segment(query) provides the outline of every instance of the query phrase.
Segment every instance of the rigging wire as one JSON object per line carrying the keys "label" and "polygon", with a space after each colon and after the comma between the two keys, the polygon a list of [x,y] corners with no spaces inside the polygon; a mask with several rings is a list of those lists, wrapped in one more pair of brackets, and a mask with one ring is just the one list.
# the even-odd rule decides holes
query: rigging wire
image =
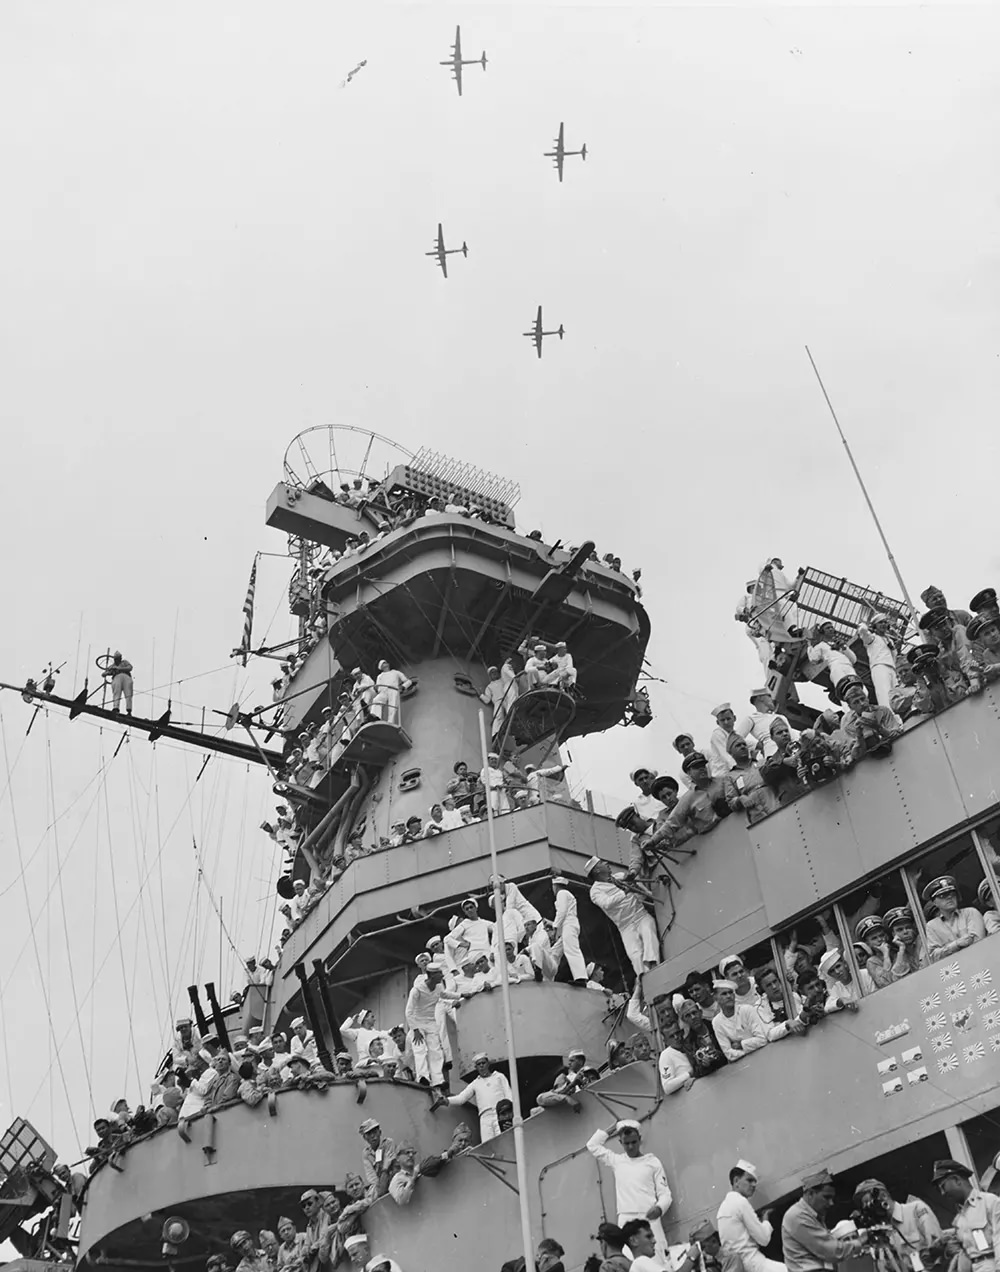
{"label": "rigging wire", "polygon": [[[43,831],[36,846],[29,855],[22,869],[15,878],[0,891],[0,900],[23,878],[23,872],[29,868],[46,841],[48,833],[79,801],[95,781],[101,776],[104,771],[102,766],[63,810]],[[104,775],[105,779],[107,775],[105,771]],[[89,809],[85,817],[89,815]]]}
{"label": "rigging wire", "polygon": [[[23,855],[13,794],[11,790],[11,819],[18,859],[22,866],[20,878],[24,894],[25,911],[28,917],[31,941],[33,946],[41,991],[49,1028],[50,1044],[54,1044],[54,1027],[47,981],[44,977],[36,930],[36,923],[31,911],[30,898],[24,874]],[[59,1072],[74,1133],[79,1137],[75,1108],[71,1099],[67,1080],[59,1049],[57,1044],[54,1058],[50,1062],[45,1078],[50,1076],[54,1063],[58,1063]],[[2,742],[9,786],[11,778],[8,749],[2,711],[0,711],[0,738]],[[51,1099],[51,1086],[50,1082],[50,1103]]]}
{"label": "rigging wire", "polygon": [[[244,894],[248,892],[250,882],[249,872],[244,869],[244,860],[246,849],[247,809],[249,793],[249,765],[247,765],[246,779],[243,783],[243,803],[241,814],[239,832],[239,846],[237,852],[235,867],[235,903],[233,911],[236,921],[237,932],[240,932],[244,905],[249,898]],[[235,970],[230,957],[226,964],[227,979],[232,979]],[[237,952],[237,958],[242,966],[242,960]]]}
{"label": "rigging wire", "polygon": [[46,718],[45,740],[47,764],[48,790],[50,813],[53,817],[53,844],[57,869],[57,879],[71,993],[74,1009],[82,1059],[89,1100],[91,1119],[95,1117],[95,1110],[91,1075],[83,1032],[74,968],[75,962],[72,954],[59,848],[59,838],[55,823],[55,798],[50,737]]}
{"label": "rigging wire", "polygon": [[[141,875],[147,852],[149,807],[151,799],[147,798],[146,825],[140,826],[137,817],[132,779],[135,770],[130,746],[128,752],[129,806],[133,831],[131,836],[137,876]],[[147,965],[149,976],[149,988],[159,1016],[159,998],[147,917],[145,903],[140,899],[139,913],[145,940]],[[163,953],[159,934],[156,924],[155,904],[151,897],[152,924],[158,955]],[[132,997],[134,1002],[136,978],[138,974],[139,960],[137,956],[133,961]],[[135,941],[138,947],[138,924]]]}
{"label": "rigging wire", "polygon": [[[106,949],[83,998],[81,1006],[85,1005],[92,997],[101,973],[118,945],[115,938]],[[196,788],[192,785],[168,830],[166,840],[159,850],[162,854],[174,828],[178,823],[194,794]],[[139,895],[151,876],[153,868],[152,865],[139,883],[136,896],[129,905],[125,913],[123,921],[127,921],[137,903]],[[55,1060],[41,1077],[29,1103],[29,1109],[48,1079]],[[72,1021],[55,1047],[57,1059],[62,1047],[68,1039],[73,1028]],[[3,734],[3,719],[0,711],[0,738]]]}
{"label": "rigging wire", "polygon": [[[105,787],[104,799],[105,805],[105,825],[107,837],[108,855],[116,929],[115,945],[118,949],[128,1025],[129,1042],[135,1067],[136,1080],[141,1090],[141,1082],[132,1015],[132,1004],[130,1000],[122,939],[123,923],[120,912],[117,883],[116,869],[113,850],[110,811]],[[128,1076],[128,1054],[126,1051],[123,1084],[127,1084]],[[103,737],[101,743],[103,759]],[[142,895],[139,891],[137,899]]]}

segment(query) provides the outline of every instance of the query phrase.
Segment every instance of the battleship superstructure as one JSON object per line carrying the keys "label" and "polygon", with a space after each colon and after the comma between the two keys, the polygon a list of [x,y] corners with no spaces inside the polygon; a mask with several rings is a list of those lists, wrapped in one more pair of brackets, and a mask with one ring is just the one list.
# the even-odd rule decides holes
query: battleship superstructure
{"label": "battleship superstructure", "polygon": [[[371,674],[382,657],[414,683],[392,718],[363,723],[305,784],[266,751],[278,795],[296,808],[300,835],[290,875],[306,879],[312,860],[346,859],[342,872],[284,944],[270,993],[248,997],[244,1017],[280,1029],[302,1012],[332,1051],[345,1015],[369,1006],[383,1029],[401,1019],[417,955],[470,891],[483,895],[491,871],[485,824],[384,849],[391,826],[437,801],[459,759],[480,768],[480,698],[487,665],[503,663],[528,636],[570,645],[579,672],[577,689],[533,688],[516,697],[494,745],[540,764],[567,738],[612,727],[632,713],[650,627],[632,580],[590,557],[590,544],[566,551],[515,530],[512,485],[425,453],[392,464],[359,495],[340,500],[324,474],[287,472],[267,501],[267,524],[288,534],[299,567],[290,595],[309,648],[281,688],[285,750],[335,702],[357,666]],[[601,1215],[615,1217],[614,1187],[584,1147],[589,1133],[620,1116],[641,1120],[647,1149],[661,1156],[675,1195],[665,1226],[677,1241],[719,1205],[730,1166],[742,1155],[759,1164],[762,1201],[788,1199],[804,1170],[821,1162],[848,1180],[875,1172],[900,1180],[903,1148],[913,1182],[935,1156],[966,1158],[989,1183],[1000,1134],[989,1140],[1000,1064],[1000,938],[993,936],[864,998],[857,1013],[846,1012],[664,1098],[651,1064],[638,1061],[609,1073],[583,1093],[581,1115],[554,1109],[524,1120],[532,1232],[561,1240],[567,1269],[581,1269]],[[655,907],[663,961],[642,979],[646,1004],[667,1003],[692,969],[712,969],[729,953],[782,966],[788,941],[814,938],[821,914],[852,960],[853,922],[871,901],[921,910],[919,888],[935,874],[954,873],[967,899],[984,876],[995,888],[1000,838],[1000,692],[989,687],[909,729],[884,758],[870,759],[754,825],[732,815],[704,836],[660,884]],[[442,1150],[463,1110],[430,1111],[427,1090],[411,1083],[373,1081],[282,1092],[255,1108],[239,1104],[194,1119],[187,1141],[169,1127],[129,1146],[119,1169],[99,1168],[86,1191],[79,1250],[82,1260],[122,1267],[196,1263],[240,1228],[274,1227],[279,1214],[296,1214],[304,1187],[340,1187],[360,1159],[359,1121],[374,1115],[393,1139],[414,1142],[420,1156]],[[519,1253],[517,1189],[510,1132],[478,1146],[418,1189],[407,1208],[382,1198],[365,1215],[372,1250],[391,1253],[406,1272],[452,1267],[493,1269]],[[588,956],[613,967],[624,965],[616,933],[588,899],[584,864],[591,855],[627,863],[631,840],[615,823],[565,793],[495,819],[499,867],[545,915],[552,912],[551,876],[564,874],[575,888]],[[522,1094],[543,1090],[571,1045],[600,1064],[609,1038],[633,1031],[599,994],[560,981],[519,985],[511,996]],[[480,1048],[504,1068],[506,1047],[499,995],[480,994],[462,1004],[453,1038],[454,1076],[467,1076]],[[410,497],[484,510],[487,520],[437,509],[385,530],[385,508]],[[186,1219],[192,1233],[178,1257],[161,1254],[163,1222],[171,1215]],[[339,551],[364,532],[372,542],[326,565],[321,549]]]}

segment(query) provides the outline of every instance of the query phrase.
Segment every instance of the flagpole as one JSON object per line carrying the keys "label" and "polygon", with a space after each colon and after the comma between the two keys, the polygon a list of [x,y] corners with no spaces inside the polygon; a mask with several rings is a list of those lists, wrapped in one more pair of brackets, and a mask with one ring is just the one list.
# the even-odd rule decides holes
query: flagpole
{"label": "flagpole", "polygon": [[[505,949],[503,923],[503,898],[501,890],[495,837],[492,787],[487,786],[486,799],[488,838],[492,871],[497,953],[496,960],[500,971],[501,997],[503,1004],[513,1111],[513,1137],[525,1266],[528,1270],[534,1266],[528,1197],[528,1185],[525,1158],[523,1124],[519,1091],[508,969]],[[489,768],[487,732],[484,711],[480,708],[479,723],[482,760],[484,774]]]}
{"label": "flagpole", "polygon": [[906,603],[912,615],[916,616],[916,610],[900,571],[859,469],[821,377],[821,376],[807,344],[805,350],[857,480]]}

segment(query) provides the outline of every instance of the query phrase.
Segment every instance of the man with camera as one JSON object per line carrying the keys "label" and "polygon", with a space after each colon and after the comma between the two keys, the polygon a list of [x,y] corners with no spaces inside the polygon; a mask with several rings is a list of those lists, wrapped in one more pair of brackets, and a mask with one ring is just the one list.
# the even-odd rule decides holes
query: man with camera
{"label": "man with camera", "polygon": [[903,1256],[917,1253],[926,1264],[934,1259],[924,1257],[927,1252],[939,1247],[942,1241],[942,1230],[934,1212],[927,1203],[915,1197],[905,1203],[894,1202],[885,1184],[877,1179],[866,1179],[857,1186],[854,1196],[855,1207],[854,1218],[859,1227],[884,1231],[896,1255]]}

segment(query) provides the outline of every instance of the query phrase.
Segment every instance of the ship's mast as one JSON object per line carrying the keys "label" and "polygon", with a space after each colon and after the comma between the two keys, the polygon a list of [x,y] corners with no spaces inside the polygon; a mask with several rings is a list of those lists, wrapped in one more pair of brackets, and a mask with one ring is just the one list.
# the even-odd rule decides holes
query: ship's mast
{"label": "ship's mast", "polygon": [[[497,854],[492,791],[488,791],[486,803],[489,847],[492,873],[494,911],[496,920],[497,964],[500,970],[501,994],[503,1005],[514,1122],[513,1135],[521,1226],[526,1269],[532,1267],[532,1249],[530,1216],[527,1199],[528,1190],[522,1113],[520,1098],[508,969],[503,926],[504,909]],[[484,772],[488,769],[488,744],[485,712],[479,711],[479,724],[481,753]]]}

